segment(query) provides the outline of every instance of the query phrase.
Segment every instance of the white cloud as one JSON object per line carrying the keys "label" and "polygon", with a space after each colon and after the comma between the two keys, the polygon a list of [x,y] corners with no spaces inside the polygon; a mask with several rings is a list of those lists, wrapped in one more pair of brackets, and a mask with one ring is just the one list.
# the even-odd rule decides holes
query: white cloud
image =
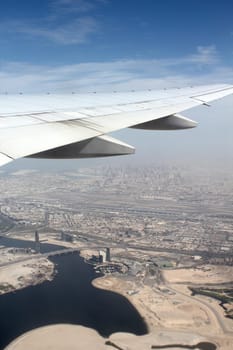
{"label": "white cloud", "polygon": [[49,91],[53,92],[90,91],[99,91],[141,89],[173,87],[198,84],[224,82],[233,83],[233,68],[221,65],[215,58],[217,53],[215,48],[214,50],[202,47],[202,49],[198,48],[196,53],[179,58],[139,60],[120,60],[109,62],[92,62],[58,66],[58,67],[25,64],[19,63],[2,63],[0,66],[0,76],[2,91],[16,92],[20,91],[31,92],[45,92]]}
{"label": "white cloud", "polygon": [[0,37],[4,38],[9,34],[15,38],[23,39],[21,38],[30,39],[41,38],[45,42],[50,41],[62,45],[73,45],[82,44],[87,41],[91,35],[98,31],[99,27],[99,23],[94,17],[87,14],[98,5],[103,4],[108,0],[49,0],[49,10],[48,15],[40,18],[24,19],[25,20],[19,19],[3,21],[0,24]]}
{"label": "white cloud", "polygon": [[218,53],[214,44],[209,46],[198,46],[197,49],[197,53],[191,57],[193,61],[194,62],[204,64],[210,64],[217,63],[218,61]]}
{"label": "white cloud", "polygon": [[219,61],[219,55],[215,45],[211,45],[207,46],[199,46],[196,48],[196,52],[194,54],[190,54],[183,57],[179,57],[176,59],[172,58],[172,59],[163,60],[163,64],[168,65],[181,65],[188,64],[188,65],[192,64],[200,66],[201,65],[205,65],[203,66],[217,64]]}
{"label": "white cloud", "polygon": [[12,21],[8,23],[3,23],[0,27],[0,33],[4,28],[8,28],[7,31],[14,34],[19,35],[25,35],[31,38],[38,37],[52,41],[59,44],[79,44],[83,43],[87,41],[90,34],[95,33],[98,27],[97,22],[93,18],[89,17],[81,17],[74,20],[67,24],[62,25],[64,26],[53,24],[44,24],[36,25],[38,24],[24,22],[24,23],[17,21]]}

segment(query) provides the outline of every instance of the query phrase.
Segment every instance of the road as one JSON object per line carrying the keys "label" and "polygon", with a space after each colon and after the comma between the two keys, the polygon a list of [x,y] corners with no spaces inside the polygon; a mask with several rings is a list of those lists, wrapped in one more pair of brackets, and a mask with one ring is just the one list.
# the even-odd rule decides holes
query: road
{"label": "road", "polygon": [[179,295],[179,294],[188,299],[192,301],[193,304],[194,300],[203,306],[209,309],[209,311],[213,314],[215,318],[218,323],[219,327],[222,331],[224,334],[233,335],[233,330],[232,332],[227,328],[222,315],[208,302],[200,299],[196,297],[188,295],[187,294],[177,290],[169,284],[165,283],[167,289],[171,290],[170,291],[175,293]]}

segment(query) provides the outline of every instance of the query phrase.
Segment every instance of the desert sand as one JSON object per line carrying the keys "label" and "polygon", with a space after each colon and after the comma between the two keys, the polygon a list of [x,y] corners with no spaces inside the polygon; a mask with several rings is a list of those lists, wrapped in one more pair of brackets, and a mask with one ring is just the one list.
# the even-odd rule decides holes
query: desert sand
{"label": "desert sand", "polygon": [[0,294],[7,292],[9,292],[29,286],[41,283],[47,280],[51,280],[54,272],[54,267],[53,263],[44,258],[34,259],[33,258],[27,261],[16,262],[12,264],[0,267]]}
{"label": "desert sand", "polygon": [[[79,326],[63,324],[48,326],[36,329],[23,335],[11,343],[5,350],[23,350],[27,349],[36,350],[88,350],[109,350],[113,349],[126,350],[149,350],[153,345],[158,346],[164,346],[168,344],[181,344],[183,349],[188,349],[206,340],[203,337],[195,335],[191,333],[179,333],[171,331],[166,332],[161,330],[144,336],[138,336],[126,333],[117,333],[113,334],[107,339],[100,336],[97,332],[92,329]],[[181,349],[181,347],[176,347],[176,349]]]}

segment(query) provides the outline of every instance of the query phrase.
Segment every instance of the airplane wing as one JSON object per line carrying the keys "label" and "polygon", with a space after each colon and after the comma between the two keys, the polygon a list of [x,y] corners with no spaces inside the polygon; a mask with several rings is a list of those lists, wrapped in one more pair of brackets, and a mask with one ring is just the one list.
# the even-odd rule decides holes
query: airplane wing
{"label": "airplane wing", "polygon": [[182,111],[201,105],[208,105],[212,101],[233,94],[233,85],[211,85],[158,91],[152,90],[136,92],[114,93],[75,94],[67,95],[55,95],[51,94],[43,95],[0,95],[0,166],[14,160],[23,157],[54,158],[74,158],[99,157],[134,153],[133,147],[106,135],[111,132],[128,127],[151,130],[169,130],[190,128],[196,126],[195,122],[181,115]]}

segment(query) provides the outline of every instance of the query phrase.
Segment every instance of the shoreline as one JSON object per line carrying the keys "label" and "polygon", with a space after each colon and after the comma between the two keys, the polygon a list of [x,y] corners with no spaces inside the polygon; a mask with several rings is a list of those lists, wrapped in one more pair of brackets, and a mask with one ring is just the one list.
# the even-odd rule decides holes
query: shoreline
{"label": "shoreline", "polygon": [[56,273],[54,264],[50,260],[43,257],[39,258],[32,257],[24,261],[16,261],[10,265],[2,266],[0,269],[0,296],[3,295],[16,292],[25,288],[38,285],[47,281],[52,281]]}
{"label": "shoreline", "polygon": [[117,348],[122,350],[126,348],[129,350],[148,350],[148,347],[154,349],[184,348],[188,350],[197,348],[201,350],[217,350],[217,344],[205,340],[202,336],[198,336],[188,332],[179,333],[175,331],[166,331],[158,329],[156,332],[145,335],[139,336],[129,333],[114,333],[107,338],[104,338],[97,333],[94,329],[76,325],[64,324],[56,324],[32,330],[22,335],[9,344],[4,350],[23,350],[32,346],[32,344],[36,344],[33,349],[38,350],[42,350],[54,348],[58,348],[62,350],[81,350],[85,349],[90,350],[94,349],[98,350],[111,349]]}
{"label": "shoreline", "polygon": [[[193,337],[201,337],[202,340],[209,342],[216,345],[216,349],[228,350],[232,350],[233,332],[229,332],[225,333],[220,329],[217,328],[217,324],[213,329],[211,323],[207,325],[206,329],[202,329],[202,327],[198,327],[194,325],[191,327],[187,324],[177,325],[173,325],[169,324],[169,314],[171,318],[171,311],[167,310],[166,315],[167,319],[164,325],[159,322],[159,311],[157,314],[148,308],[146,301],[148,299],[142,297],[145,295],[139,290],[137,293],[127,293],[127,287],[130,287],[125,284],[124,286],[125,282],[114,276],[104,276],[102,277],[98,277],[92,281],[92,285],[97,288],[112,291],[120,294],[126,298],[138,311],[142,318],[145,322],[148,328],[148,334],[155,337],[158,335],[158,331],[163,333],[169,334],[174,332],[177,336],[182,338],[184,334],[191,333]],[[198,303],[200,299],[196,299],[192,302]],[[178,343],[183,343],[183,340]],[[193,298],[188,296],[187,296],[187,298]],[[156,318],[157,322],[154,322]],[[215,320],[213,318],[212,322]]]}
{"label": "shoreline", "polygon": [[[158,329],[162,332],[174,332],[181,337],[185,334],[190,333],[194,336],[210,342],[219,345],[219,349],[232,350],[232,346],[233,332],[228,332],[229,328],[229,322],[223,320],[224,327],[222,327],[222,311],[218,309],[219,303],[208,300],[203,301],[203,297],[191,297],[187,292],[187,283],[176,279],[172,282],[166,278],[164,284],[151,286],[138,284],[136,279],[127,279],[112,275],[106,275],[94,278],[90,283],[96,288],[112,291],[121,295],[127,299],[135,308],[145,322],[148,328],[148,335],[156,336]],[[28,279],[27,284],[19,286],[12,291],[24,288],[31,285]],[[32,284],[35,285],[42,283],[48,279],[38,280]],[[80,253],[80,257],[85,258],[85,249]],[[53,274],[56,266],[49,260],[45,259],[53,265]],[[167,275],[175,276],[171,269]],[[57,245],[64,242],[52,242]],[[37,257],[35,265],[40,261]],[[33,261],[33,256],[27,263]],[[90,246],[89,251],[94,251]],[[216,317],[215,313],[221,315]],[[15,266],[16,262],[10,266]],[[52,273],[52,280],[54,276]]]}

